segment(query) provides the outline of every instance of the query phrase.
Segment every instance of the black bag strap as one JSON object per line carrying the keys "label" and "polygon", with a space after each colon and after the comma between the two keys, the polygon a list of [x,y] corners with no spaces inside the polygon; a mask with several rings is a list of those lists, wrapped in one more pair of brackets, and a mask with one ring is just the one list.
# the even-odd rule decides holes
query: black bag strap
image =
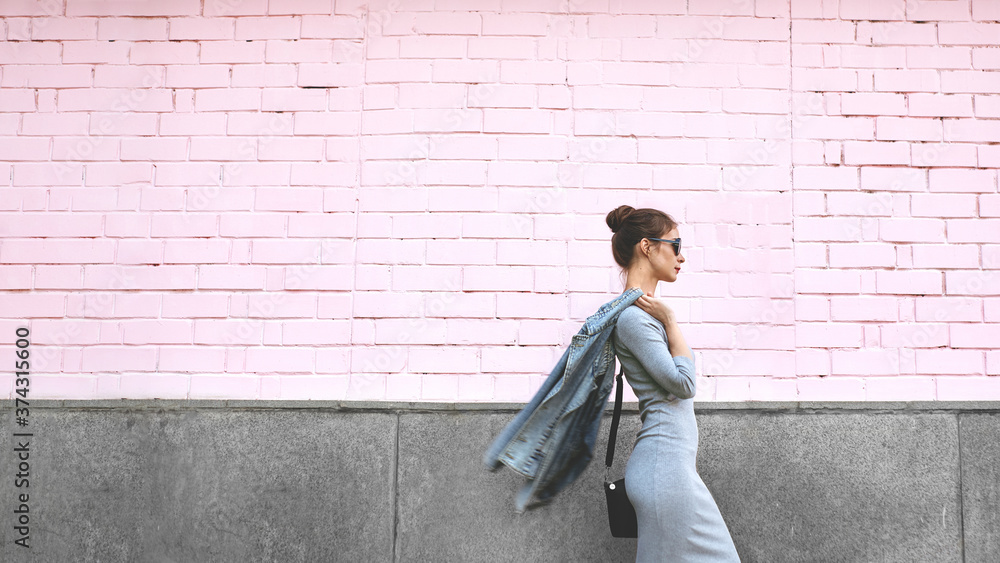
{"label": "black bag strap", "polygon": [[607,476],[610,472],[613,462],[615,450],[616,438],[622,406],[623,392],[623,379],[624,367],[622,366],[616,378],[616,397],[610,432],[606,457],[606,462],[607,472],[605,480],[607,481]]}

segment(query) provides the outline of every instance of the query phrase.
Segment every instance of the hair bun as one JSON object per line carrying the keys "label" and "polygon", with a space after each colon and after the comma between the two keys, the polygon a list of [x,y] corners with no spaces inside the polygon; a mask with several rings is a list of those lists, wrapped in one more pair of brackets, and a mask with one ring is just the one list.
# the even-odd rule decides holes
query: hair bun
{"label": "hair bun", "polygon": [[626,219],[634,210],[634,208],[628,205],[621,205],[609,213],[606,218],[606,222],[613,233],[617,233]]}

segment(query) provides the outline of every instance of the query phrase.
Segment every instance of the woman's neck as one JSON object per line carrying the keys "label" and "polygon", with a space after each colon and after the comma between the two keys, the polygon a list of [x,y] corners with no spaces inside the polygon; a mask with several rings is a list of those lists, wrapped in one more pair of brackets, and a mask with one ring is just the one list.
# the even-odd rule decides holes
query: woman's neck
{"label": "woman's neck", "polygon": [[629,271],[626,278],[625,286],[625,290],[637,287],[642,289],[644,294],[655,296],[657,285],[659,280],[653,275],[651,271],[640,267]]}

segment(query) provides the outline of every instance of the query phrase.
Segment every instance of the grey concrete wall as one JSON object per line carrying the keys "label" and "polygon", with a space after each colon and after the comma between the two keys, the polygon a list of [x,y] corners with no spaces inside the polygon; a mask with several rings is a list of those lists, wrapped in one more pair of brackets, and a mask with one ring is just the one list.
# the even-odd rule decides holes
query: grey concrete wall
{"label": "grey concrete wall", "polygon": [[[33,401],[30,421],[30,550],[15,545],[16,465],[12,402],[0,402],[0,561],[165,562],[219,561],[436,561],[634,561],[635,541],[610,537],[601,486],[608,422],[603,423],[594,461],[580,479],[547,506],[517,516],[512,499],[523,478],[506,468],[487,473],[480,461],[485,448],[521,405],[381,404],[322,402],[127,401]],[[744,562],[1000,562],[1000,403],[743,403],[697,405],[700,434],[699,470],[718,503]],[[639,422],[634,404],[629,404],[621,424],[615,476],[621,476]]]}

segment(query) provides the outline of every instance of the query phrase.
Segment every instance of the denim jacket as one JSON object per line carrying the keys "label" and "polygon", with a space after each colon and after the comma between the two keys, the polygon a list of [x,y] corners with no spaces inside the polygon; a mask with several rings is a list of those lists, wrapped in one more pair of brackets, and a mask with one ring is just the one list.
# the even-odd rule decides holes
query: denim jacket
{"label": "denim jacket", "polygon": [[517,513],[549,503],[557,493],[575,480],[588,464],[591,458],[603,411],[614,383],[615,351],[611,336],[619,314],[644,294],[640,288],[632,288],[602,306],[586,320],[557,364],[532,399],[495,439],[482,458],[488,470],[496,471],[502,463],[529,478],[517,495],[515,506]]}

